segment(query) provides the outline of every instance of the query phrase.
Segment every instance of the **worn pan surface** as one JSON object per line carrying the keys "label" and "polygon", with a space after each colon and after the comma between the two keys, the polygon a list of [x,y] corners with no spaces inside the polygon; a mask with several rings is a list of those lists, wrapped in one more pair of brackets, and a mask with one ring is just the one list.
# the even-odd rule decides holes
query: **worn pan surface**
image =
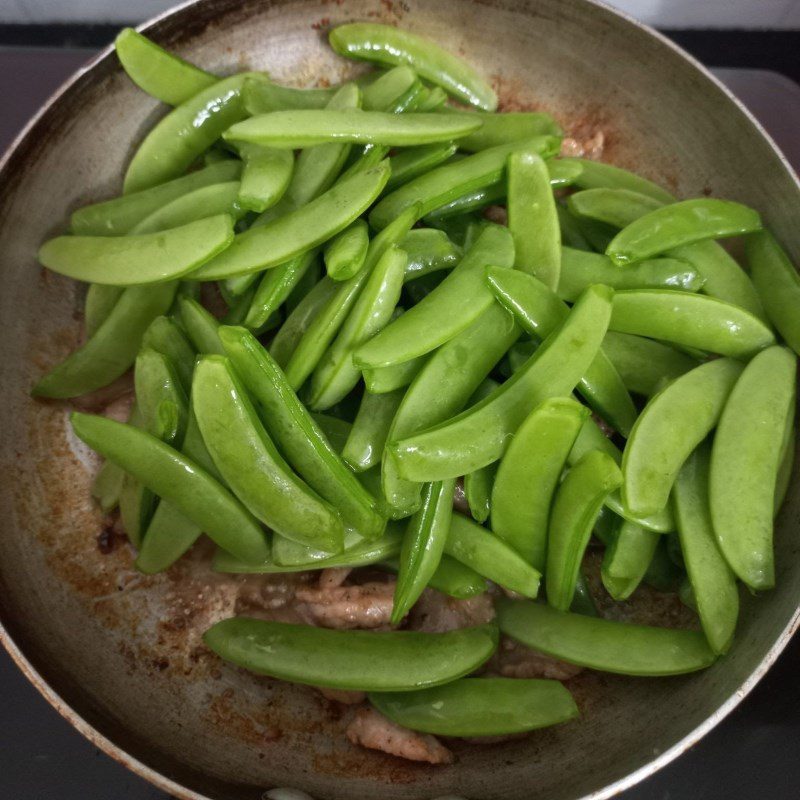
{"label": "worn pan surface", "polygon": [[[133,571],[131,551],[122,541],[107,555],[97,545],[103,521],[87,498],[94,459],[68,433],[64,405],[33,402],[27,393],[34,379],[75,345],[80,335],[81,291],[71,282],[43,271],[33,257],[40,240],[62,229],[71,208],[118,192],[123,167],[143,133],[165,110],[129,83],[108,50],[51,101],[7,156],[0,171],[0,320],[0,403],[4,411],[0,448],[0,609],[7,647],[31,680],[60,711],[106,751],[177,797],[256,800],[266,788],[289,784],[324,798],[427,798],[453,793],[477,799],[608,797],[674,757],[724,716],[766,671],[797,625],[800,590],[800,482],[796,477],[777,525],[777,590],[756,599],[743,595],[742,619],[733,653],[704,673],[683,678],[644,681],[588,676],[576,688],[584,711],[581,721],[522,741],[471,749],[451,768],[426,768],[348,746],[337,711],[311,691],[247,675],[219,663],[204,650],[198,637],[212,620],[231,614],[240,585],[208,577],[192,559],[166,576],[145,578]],[[304,86],[323,78],[336,82],[353,69],[326,48],[324,29],[349,19],[380,19],[428,34],[490,74],[506,106],[547,107],[579,135],[605,131],[607,159],[657,178],[682,196],[715,193],[759,208],[795,258],[800,259],[800,188],[787,166],[756,124],[708,74],[658,36],[603,7],[581,0],[457,0],[347,1],[199,0],[155,21],[146,32],[184,56],[222,74],[246,68],[269,70],[278,79]]]}

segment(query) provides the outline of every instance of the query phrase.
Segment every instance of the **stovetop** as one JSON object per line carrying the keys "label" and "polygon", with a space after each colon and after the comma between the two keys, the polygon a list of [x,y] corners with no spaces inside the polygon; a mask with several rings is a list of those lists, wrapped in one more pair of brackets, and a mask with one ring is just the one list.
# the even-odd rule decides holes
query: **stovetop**
{"label": "stovetop", "polygon": [[[795,637],[774,667],[737,709],[690,751],[646,781],[619,796],[619,800],[748,800],[798,797],[800,789],[800,638]],[[0,798],[26,800],[166,800],[165,795],[100,752],[57,714],[25,679],[5,653],[0,653],[0,695],[3,699],[3,723],[0,727]],[[0,149],[6,146],[43,101],[69,75],[92,55],[91,51],[77,49],[0,47],[0,97],[4,113],[0,118]],[[718,69],[716,73],[760,120],[797,170],[800,166],[800,86],[781,74],[766,70]]]}

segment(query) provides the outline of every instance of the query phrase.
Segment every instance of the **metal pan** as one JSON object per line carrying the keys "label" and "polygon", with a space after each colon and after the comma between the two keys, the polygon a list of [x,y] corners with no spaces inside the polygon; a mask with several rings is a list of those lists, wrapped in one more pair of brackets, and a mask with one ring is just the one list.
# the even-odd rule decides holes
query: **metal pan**
{"label": "metal pan", "polygon": [[[38,243],[62,228],[71,208],[118,192],[123,167],[143,133],[165,110],[130,84],[108,49],[51,99],[7,154],[0,167],[0,319],[0,400],[5,415],[0,447],[0,611],[5,645],[35,685],[77,727],[110,754],[176,797],[256,800],[270,786],[295,786],[322,798],[428,798],[451,793],[484,800],[606,798],[648,775],[693,743],[730,711],[767,670],[797,626],[800,591],[800,483],[795,479],[777,525],[777,589],[756,599],[745,595],[737,641],[730,655],[701,675],[641,681],[589,674],[577,687],[583,714],[580,722],[496,746],[465,746],[453,767],[427,768],[349,746],[337,710],[311,691],[255,677],[222,665],[203,648],[198,636],[212,620],[233,612],[238,582],[212,577],[191,558],[166,576],[144,577],[134,573],[130,549],[122,542],[105,555],[96,542],[103,523],[88,497],[93,458],[69,433],[64,405],[32,401],[27,392],[37,375],[71,349],[80,337],[80,290],[74,283],[43,271],[34,260]],[[354,69],[327,50],[324,30],[350,19],[375,19],[401,24],[459,52],[491,76],[507,107],[547,107],[580,136],[605,131],[607,159],[660,180],[680,195],[717,194],[758,207],[795,259],[800,261],[800,186],[784,160],[752,118],[708,73],[654,32],[588,0],[430,0],[326,2],[315,0],[199,0],[146,25],[148,35],[211,70],[268,69],[276,79],[302,85],[324,78],[334,83]]]}

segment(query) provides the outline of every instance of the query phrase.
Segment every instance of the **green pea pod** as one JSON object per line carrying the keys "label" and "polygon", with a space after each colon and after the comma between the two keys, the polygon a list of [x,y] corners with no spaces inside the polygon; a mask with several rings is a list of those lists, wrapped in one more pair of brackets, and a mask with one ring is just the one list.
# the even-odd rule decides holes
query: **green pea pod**
{"label": "green pea pod", "polygon": [[620,520],[611,543],[606,548],[601,568],[601,577],[603,584],[613,599],[617,601],[623,601],[629,598],[643,580],[652,561],[661,537],[658,533],[626,520]]}
{"label": "green pea pod", "polygon": [[587,616],[594,617],[600,616],[595,602],[583,572],[579,572],[578,579],[576,583],[575,592],[572,603],[570,607],[570,611]]}
{"label": "green pea pod", "polygon": [[701,632],[636,625],[560,611],[544,604],[513,601],[502,598],[497,601],[498,625],[503,633],[527,646],[564,661],[597,670],[627,675],[648,676],[676,675],[696,671],[712,665],[716,657]]}
{"label": "green pea pod", "polygon": [[733,236],[760,230],[762,223],[757,212],[738,203],[710,198],[699,198],[675,203],[658,208],[639,218],[619,232],[608,246],[606,252],[613,262],[621,266],[645,259],[675,247],[706,239]]}
{"label": "green pea pod", "polygon": [[375,368],[404,362],[425,354],[451,339],[463,330],[495,302],[485,283],[485,269],[490,263],[503,268],[511,268],[513,259],[513,242],[507,230],[499,226],[491,226],[484,231],[456,268],[429,295],[369,341],[355,350],[352,362],[359,367]]}
{"label": "green pea pod", "polygon": [[[572,466],[589,451],[598,450],[607,454],[620,466],[622,462],[622,454],[613,442],[605,436],[593,419],[587,419],[582,428],[568,457],[568,463]],[[644,528],[662,533],[673,531],[675,527],[673,516],[668,506],[655,514],[647,516],[638,516],[632,513],[623,503],[619,491],[613,491],[606,499],[606,508],[623,518]]]}
{"label": "green pea pod", "polygon": [[381,394],[372,394],[365,390],[352,429],[342,452],[343,457],[350,467],[358,472],[363,472],[379,464],[382,458],[385,444],[394,417],[405,393],[404,388]]}
{"label": "green pea pod", "polygon": [[378,166],[340,181],[327,191],[305,205],[260,227],[254,227],[236,236],[227,251],[205,265],[192,276],[198,280],[217,280],[275,267],[323,243],[345,228],[364,212],[378,195],[388,179],[389,167],[385,162]]}
{"label": "green pea pod", "polygon": [[395,625],[399,624],[419,598],[438,566],[449,534],[453,505],[454,480],[428,484],[424,487],[421,509],[411,517],[404,535],[400,558],[400,567],[395,591],[391,621]]}
{"label": "green pea pod", "polygon": [[334,553],[341,552],[343,531],[341,519],[335,509],[322,500],[292,472],[265,431],[250,400],[231,371],[227,359],[216,356],[206,356],[198,361],[193,382],[192,403],[203,439],[218,469],[229,486],[255,516],[275,531],[293,540]]}
{"label": "green pea pod", "polygon": [[[501,304],[513,313],[524,330],[542,342],[569,316],[569,309],[549,288],[536,278],[518,271],[496,270],[490,267],[487,271],[488,286]],[[592,408],[624,436],[628,434],[637,416],[637,411],[620,376],[604,352],[600,349],[578,384],[578,390]]]}
{"label": "green pea pod", "polygon": [[318,410],[324,410],[338,403],[356,386],[361,376],[360,371],[353,363],[353,352],[364,342],[368,340],[386,326],[400,298],[407,259],[406,253],[394,244],[387,248],[370,273],[360,293],[342,326],[340,332],[317,366],[313,374],[308,402],[309,406]]}
{"label": "green pea pod", "polygon": [[282,86],[271,82],[260,76],[256,79],[246,79],[243,89],[243,98],[246,111],[251,116],[278,110],[295,109],[321,109],[325,107],[337,91],[339,87],[313,88],[300,89]]}
{"label": "green pea pod", "polygon": [[777,516],[786,497],[791,480],[795,455],[795,410],[793,406],[788,413],[782,442],[775,488],[774,515]]}
{"label": "green pea pod", "polygon": [[238,193],[238,201],[242,208],[260,213],[273,206],[281,199],[289,186],[294,171],[295,161],[293,153],[289,151],[260,147],[256,145],[245,145],[238,149],[244,163],[241,182]]}
{"label": "green pea pod", "polygon": [[765,230],[747,237],[746,250],[753,282],[769,318],[785,341],[796,353],[800,353],[800,277],[785,252],[770,232]]}
{"label": "green pea pod", "polygon": [[656,393],[657,388],[662,381],[671,381],[697,366],[698,361],[664,344],[644,337],[608,331],[603,343],[603,350],[618,372],[628,390],[644,396],[649,397]]}
{"label": "green pea pod", "polygon": [[283,368],[288,364],[299,342],[317,317],[337,293],[340,285],[325,276],[303,299],[289,315],[279,330],[272,342],[269,349],[277,364]]}
{"label": "green pea pod", "polygon": [[362,486],[329,442],[317,424],[291,389],[277,364],[251,333],[244,329],[223,326],[220,330],[220,337],[231,362],[253,397],[261,405],[265,427],[289,462],[319,495],[338,509],[344,521],[366,539],[374,539],[382,533],[386,524],[377,511],[376,502]]}
{"label": "green pea pod", "polygon": [[546,583],[548,604],[565,612],[571,607],[582,559],[598,514],[608,494],[619,487],[622,482],[622,475],[615,461],[604,452],[592,451],[583,456],[568,472],[555,494],[548,529]]}
{"label": "green pea pod", "polygon": [[[511,438],[533,407],[547,398],[570,394],[596,355],[605,332],[611,307],[611,289],[596,285],[587,290],[578,301],[563,324],[554,331],[531,357],[525,366],[483,401],[454,418],[422,433],[389,444],[390,455],[395,458],[400,476],[408,480],[426,481],[458,476],[493,462],[502,456]],[[464,449],[464,442],[470,442],[469,449]]]}
{"label": "green pea pod", "polygon": [[157,495],[177,507],[211,537],[217,544],[243,560],[257,562],[265,559],[269,551],[264,533],[255,520],[232,494],[196,464],[147,433],[134,427],[102,417],[74,412],[70,417],[76,435],[85,443],[143,483]]}
{"label": "green pea pod", "polygon": [[514,734],[556,725],[578,716],[578,708],[568,690],[557,680],[531,680],[507,678],[465,678],[446,685],[412,692],[392,693],[370,693],[369,700],[377,710],[394,722],[406,728],[425,733],[453,737],[481,737]]}
{"label": "green pea pod", "polygon": [[580,223],[570,212],[565,206],[558,202],[556,205],[556,210],[559,220],[562,242],[564,246],[583,251],[589,252],[593,249],[583,232]]}
{"label": "green pea pod", "polygon": [[[458,599],[467,599],[484,593],[487,588],[487,581],[475,571],[450,556],[442,554],[439,564],[428,582],[429,588]],[[394,559],[390,561],[384,561],[383,565],[395,572],[399,569],[399,559]]]}
{"label": "green pea pod", "polygon": [[577,402],[568,398],[553,398],[545,401],[534,409],[518,429],[500,463],[491,496],[491,518],[493,531],[511,546],[540,572],[544,572],[547,546],[547,528],[552,502],[569,453],[589,412]]}
{"label": "green pea pod", "polygon": [[[459,149],[469,152],[479,151],[543,135],[560,137],[563,132],[552,116],[544,112],[505,112],[478,115],[483,124],[477,131],[459,140],[458,145]],[[463,111],[448,107],[443,110],[450,115],[466,116],[475,113],[470,111]],[[581,166],[576,164],[576,173],[581,171]]]}
{"label": "green pea pod", "polygon": [[559,282],[561,252],[560,228],[546,164],[537,153],[523,150],[510,154],[508,164],[508,226],[514,240],[515,250],[515,268],[534,275],[550,288],[555,290]]}
{"label": "green pea pod", "polygon": [[369,221],[372,226],[379,229],[384,227],[402,211],[416,203],[420,203],[419,218],[470,192],[496,184],[503,177],[508,156],[518,150],[531,150],[546,158],[557,153],[559,140],[553,137],[543,136],[488,149],[459,160],[446,163],[406,183],[380,200],[370,214]]}
{"label": "green pea pod", "polygon": [[471,568],[479,574],[503,587],[526,597],[535,598],[538,592],[541,574],[493,533],[464,516],[453,513],[445,548],[445,553]]}
{"label": "green pea pod", "polygon": [[594,188],[576,192],[567,199],[567,207],[577,218],[586,218],[610,225],[615,228],[623,228],[653,210],[662,208],[664,204],[658,200],[638,192],[620,188]]}
{"label": "green pea pod", "polygon": [[337,630],[235,617],[217,623],[204,633],[203,640],[210,649],[224,659],[254,672],[297,683],[334,688],[367,691],[404,691],[447,683],[474,671],[496,651],[498,639],[497,628],[491,624],[443,633],[427,633],[411,631],[376,632],[372,631]]}
{"label": "green pea pod", "polygon": [[667,505],[672,486],[684,461],[717,424],[730,394],[742,371],[742,365],[732,359],[721,358],[701,365],[673,381],[651,399],[637,420],[624,452],[622,466],[625,479],[622,491],[623,502],[635,515],[646,515],[656,513]]}
{"label": "green pea pod", "polygon": [[635,334],[736,358],[746,358],[774,343],[774,337],[770,329],[759,319],[743,309],[713,297],[669,290],[626,290],[615,293],[610,329],[618,332]]}
{"label": "green pea pod", "polygon": [[406,65],[400,65],[383,73],[375,80],[366,85],[361,87],[363,94],[363,106],[365,110],[384,112],[390,111],[395,112],[395,108],[389,108],[400,99],[406,97],[409,91],[417,86],[421,86],[416,72],[410,67]]}
{"label": "green pea pod", "polygon": [[144,334],[153,319],[169,310],[176,292],[176,283],[170,283],[153,286],[131,287],[125,289],[109,315],[90,339],[37,382],[32,391],[35,396],[55,398],[69,398],[88,393],[107,385],[121,376],[132,366]]}
{"label": "green pea pod", "polygon": [[179,105],[220,80],[216,77],[166,51],[150,40],[131,28],[125,28],[115,38],[115,50],[122,65],[129,77],[143,90],[157,99],[174,106]]}
{"label": "green pea pod", "polygon": [[579,164],[582,169],[577,185],[584,189],[605,188],[629,190],[648,196],[662,203],[669,203],[674,202],[674,197],[660,186],[639,175],[612,165],[588,159],[572,158],[566,160]]}
{"label": "green pea pod", "polygon": [[[120,520],[130,542],[137,548],[141,546],[142,539],[154,511],[156,499],[151,491],[133,475],[121,470],[124,474],[119,497],[119,508]],[[175,409],[168,409],[165,405],[162,416],[157,416],[153,421],[153,428],[147,432],[161,442],[164,438],[163,424],[168,425],[178,417]],[[129,424],[139,429],[146,429],[143,416],[135,400],[129,418]]]}
{"label": "green pea pod", "polygon": [[171,318],[164,316],[159,316],[152,321],[145,332],[142,339],[142,346],[165,355],[176,372],[182,388],[187,395],[190,389],[196,355],[194,349],[178,326]]}
{"label": "green pea pod", "polygon": [[445,104],[448,98],[446,93],[442,88],[437,86],[431,88],[423,86],[419,94],[414,103],[414,110],[421,112],[431,112],[440,110]]}
{"label": "green pea pod", "polygon": [[130,234],[135,235],[161,232],[216,215],[227,214],[235,222],[243,217],[247,210],[238,203],[240,187],[240,181],[230,181],[224,183],[208,185],[195,190],[168,203],[143,219],[131,229]]}
{"label": "green pea pod", "polygon": [[[162,440],[168,444],[180,444],[185,433],[188,410],[188,401],[175,367],[165,355],[146,347],[137,355],[134,372],[134,382],[137,404],[141,414],[145,429],[152,433],[160,428],[162,432]],[[166,403],[176,414],[171,413],[166,427],[160,420]]]}
{"label": "green pea pod", "polygon": [[386,191],[391,191],[447,161],[456,151],[458,145],[452,142],[445,142],[408,148],[391,157],[390,162],[392,173],[386,187]]}
{"label": "green pea pod", "polygon": [[309,147],[330,142],[401,146],[420,145],[453,140],[476,130],[481,124],[479,119],[436,114],[395,114],[377,111],[343,111],[327,109],[320,110],[277,111],[253,117],[233,125],[223,135],[227,141],[248,142],[264,146],[289,149]]}
{"label": "green pea pod", "polygon": [[128,166],[124,181],[124,193],[128,194],[150,188],[182,175],[197,157],[210,147],[226,129],[246,115],[242,97],[242,87],[247,79],[261,77],[256,73],[242,73],[218,81],[184,101],[159,122],[147,135],[137,150]]}
{"label": "green pea pod", "polygon": [[118,505],[125,477],[125,473],[114,464],[106,460],[101,467],[92,483],[91,492],[92,497],[96,499],[103,513],[107,514],[114,510]]}
{"label": "green pea pod", "polygon": [[249,305],[244,321],[245,326],[252,330],[256,330],[266,323],[277,311],[312,268],[316,262],[318,253],[315,248],[297,256],[279,267],[267,271],[261,279]]}
{"label": "green pea pod", "polygon": [[295,308],[299,305],[308,293],[312,291],[322,278],[324,273],[324,268],[318,259],[314,259],[310,268],[305,272],[294,286],[285,301],[285,311],[287,315],[293,312]]}
{"label": "green pea pod", "polygon": [[405,280],[410,281],[427,274],[455,267],[461,259],[463,254],[462,249],[453,243],[444,231],[425,228],[415,228],[406,235],[399,246],[408,253],[408,262],[406,268]]}
{"label": "green pea pod", "polygon": [[110,236],[126,234],[138,223],[171,202],[202,187],[237,180],[241,176],[242,164],[235,160],[227,160],[204,168],[151,188],[80,208],[73,212],[70,223],[71,233],[81,236]]}
{"label": "green pea pod", "polygon": [[[511,314],[495,303],[463,331],[433,353],[409,387],[397,412],[388,435],[389,442],[399,440],[443,422],[461,411],[474,392],[521,333]],[[390,507],[402,514],[413,513],[420,504],[420,483],[403,480],[398,473],[397,466],[392,459],[383,458],[381,479],[383,493]]]}
{"label": "green pea pod", "polygon": [[681,546],[697,610],[707,639],[712,649],[719,654],[727,652],[733,639],[739,608],[739,598],[735,577],[720,551],[715,538],[709,505],[709,472],[710,448],[704,443],[689,458],[677,478],[673,492],[673,502]]}
{"label": "green pea pod", "polygon": [[124,291],[123,287],[110,286],[101,284],[90,284],[87,291],[84,307],[84,332],[87,339],[92,337],[102,324],[106,320]]}
{"label": "green pea pod", "polygon": [[352,428],[352,423],[326,414],[316,413],[311,412],[311,416],[328,439],[331,445],[337,453],[341,453]]}
{"label": "green pea pod", "polygon": [[[473,519],[482,524],[488,520],[491,509],[491,493],[497,470],[497,463],[493,463],[467,474],[463,478],[463,488],[466,501]],[[491,378],[486,378],[476,390],[468,402],[469,407],[488,396],[499,384]]]}
{"label": "green pea pod", "polygon": [[189,298],[181,298],[178,303],[180,320],[192,344],[197,352],[204,355],[214,354],[219,355],[225,354],[218,332],[220,325],[213,315],[196,300]]}
{"label": "green pea pod", "polygon": [[776,346],[764,350],[747,365],[733,388],[720,418],[711,457],[709,488],[711,515],[717,542],[726,560],[738,577],[754,590],[770,589],[774,584],[774,559],[772,543],[775,487],[787,417],[795,403],[796,381],[796,357],[786,348]]}
{"label": "green pea pod", "polygon": [[390,26],[373,23],[352,23],[338,26],[329,32],[329,42],[334,51],[343,56],[386,64],[409,64],[420,77],[442,88],[458,100],[488,111],[494,110],[497,104],[497,96],[489,85],[470,65],[441,48],[433,42],[408,31]]}
{"label": "green pea pod", "polygon": [[314,370],[346,319],[376,265],[380,261],[387,249],[394,245],[408,233],[416,216],[416,209],[412,207],[402,214],[389,226],[371,241],[364,266],[360,272],[351,279],[338,283],[335,292],[329,301],[314,318],[298,342],[286,366],[285,371],[291,385],[296,391]]}
{"label": "green pea pod", "polygon": [[[408,386],[420,371],[428,359],[426,355],[400,364],[372,369],[366,369],[362,372],[367,392],[374,394],[384,394]],[[397,307],[392,316],[392,320],[404,313],[404,309]]]}
{"label": "green pea pod", "polygon": [[359,219],[327,243],[324,249],[324,257],[327,273],[332,280],[340,281],[349,279],[359,272],[365,261],[369,242],[368,227],[364,220]]}
{"label": "green pea pod", "polygon": [[564,246],[561,251],[561,270],[557,293],[562,300],[573,302],[585,288],[592,284],[603,283],[617,290],[624,289],[673,289],[691,292],[697,292],[703,287],[704,279],[699,272],[685,262],[670,258],[661,258],[642,261],[624,269],[614,266],[610,260],[601,254],[590,253]]}

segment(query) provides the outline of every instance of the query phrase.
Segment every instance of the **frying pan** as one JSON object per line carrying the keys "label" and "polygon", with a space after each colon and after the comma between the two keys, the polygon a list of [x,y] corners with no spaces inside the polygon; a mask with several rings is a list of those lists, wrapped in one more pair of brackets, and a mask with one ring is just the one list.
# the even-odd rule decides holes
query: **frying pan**
{"label": "frying pan", "polygon": [[[729,712],[769,668],[797,626],[800,591],[800,479],[795,478],[777,524],[777,589],[755,599],[743,593],[741,619],[733,652],[704,673],[671,679],[627,679],[588,673],[576,687],[582,720],[520,740],[491,746],[464,745],[454,766],[432,768],[353,748],[345,739],[340,711],[309,689],[255,677],[221,663],[201,646],[200,635],[210,623],[233,612],[238,580],[211,576],[197,553],[164,576],[138,576],[127,544],[98,547],[103,522],[87,491],[96,460],[69,432],[65,405],[32,401],[27,392],[37,376],[75,346],[80,336],[81,290],[74,283],[40,269],[34,257],[39,242],[63,229],[70,209],[118,192],[125,163],[143,134],[165,111],[131,84],[107,49],[48,102],[0,164],[0,319],[0,400],[4,413],[0,458],[0,617],[4,643],[25,674],[61,713],[106,752],[177,798],[255,800],[273,786],[294,786],[321,798],[429,798],[453,793],[480,800],[608,798],[681,753]],[[220,75],[247,68],[269,70],[275,79],[298,85],[340,80],[360,69],[339,59],[326,47],[324,29],[343,21],[365,19],[398,23],[462,54],[492,79],[506,107],[548,108],[578,136],[605,131],[605,158],[662,182],[680,196],[715,194],[756,206],[796,261],[800,258],[800,187],[785,161],[753,119],[707,72],[657,34],[589,0],[338,0],[200,0],[166,14],[143,28],[157,41]],[[661,606],[652,615],[669,624],[675,609]]]}

